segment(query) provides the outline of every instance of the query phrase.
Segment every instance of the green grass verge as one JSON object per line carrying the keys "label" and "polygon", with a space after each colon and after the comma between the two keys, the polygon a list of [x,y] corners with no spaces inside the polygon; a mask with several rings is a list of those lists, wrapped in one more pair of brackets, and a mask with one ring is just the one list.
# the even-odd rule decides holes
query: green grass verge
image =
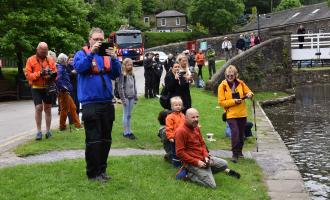
{"label": "green grass verge", "polygon": [[180,181],[175,180],[175,173],[178,171],[165,162],[161,156],[130,156],[128,157],[110,157],[108,163],[109,164],[108,171],[113,177],[111,181],[105,184],[88,181],[85,175],[85,163],[83,159],[73,160],[67,160],[58,162],[43,164],[24,165],[0,170],[1,177],[0,186],[0,199],[4,200],[15,199],[36,200],[34,199],[56,200],[60,199],[65,200],[78,199],[82,200],[93,199],[113,199],[117,200],[140,199],[148,200],[161,199],[165,200],[180,199],[211,199],[242,200],[269,199],[266,186],[262,183],[263,177],[262,173],[255,161],[247,159],[241,161],[236,165],[229,163],[230,167],[238,171],[242,174],[242,178],[238,180],[221,173],[215,175],[217,186],[214,190],[199,186],[193,183]]}

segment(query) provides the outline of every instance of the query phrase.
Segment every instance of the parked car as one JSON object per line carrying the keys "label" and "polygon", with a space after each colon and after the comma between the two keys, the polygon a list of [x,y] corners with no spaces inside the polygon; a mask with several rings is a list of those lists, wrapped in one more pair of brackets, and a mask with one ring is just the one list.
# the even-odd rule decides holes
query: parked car
{"label": "parked car", "polygon": [[169,56],[165,55],[167,54],[161,51],[148,51],[150,52],[146,52],[144,58],[146,58],[146,54],[151,53],[155,54],[158,53],[159,55],[160,60],[163,64],[165,62],[168,57]]}

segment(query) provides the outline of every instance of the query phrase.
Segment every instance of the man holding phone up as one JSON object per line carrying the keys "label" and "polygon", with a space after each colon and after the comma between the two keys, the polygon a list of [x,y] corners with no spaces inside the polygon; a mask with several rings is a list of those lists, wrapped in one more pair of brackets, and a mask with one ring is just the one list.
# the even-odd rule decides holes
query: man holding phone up
{"label": "man holding phone up", "polygon": [[89,35],[89,46],[86,46],[81,50],[77,52],[74,58],[74,66],[78,74],[78,97],[79,101],[82,105],[82,120],[84,121],[86,141],[85,155],[87,175],[90,180],[105,182],[112,178],[106,174],[107,160],[111,145],[112,139],[111,135],[113,122],[115,118],[115,111],[112,102],[113,97],[112,90],[112,82],[110,82],[121,75],[121,66],[116,57],[115,51],[111,48],[106,49],[105,52],[106,56],[100,56],[99,53],[100,48],[104,39],[104,32],[99,28],[92,28]]}

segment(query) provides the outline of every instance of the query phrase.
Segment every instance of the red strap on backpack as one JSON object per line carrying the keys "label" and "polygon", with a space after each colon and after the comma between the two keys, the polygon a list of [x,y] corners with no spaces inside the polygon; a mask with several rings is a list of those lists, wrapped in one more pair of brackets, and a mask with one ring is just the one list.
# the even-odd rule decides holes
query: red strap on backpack
{"label": "red strap on backpack", "polygon": [[[110,61],[110,57],[108,56],[103,56],[104,67],[104,71],[106,72],[110,72],[111,66]],[[95,58],[93,58],[92,64],[91,73],[95,74],[99,74],[99,71],[97,63]],[[90,50],[88,47],[89,46],[85,46],[81,48],[83,49],[83,50],[86,55],[92,52]]]}

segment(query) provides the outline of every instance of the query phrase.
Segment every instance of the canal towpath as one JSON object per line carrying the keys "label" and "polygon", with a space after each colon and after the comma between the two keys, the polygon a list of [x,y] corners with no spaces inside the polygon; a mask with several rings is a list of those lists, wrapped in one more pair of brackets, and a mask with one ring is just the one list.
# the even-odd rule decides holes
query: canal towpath
{"label": "canal towpath", "polygon": [[[264,181],[268,188],[268,194],[272,200],[305,200],[310,199],[308,192],[306,192],[302,178],[287,148],[277,132],[275,130],[272,124],[259,104],[256,107],[258,143],[258,152],[254,151],[250,152],[244,152],[245,157],[255,159],[262,169],[264,173]],[[8,151],[0,155],[0,168],[23,164],[27,164],[51,162],[67,159],[71,159],[84,158],[84,150],[69,150],[67,151],[57,151],[35,156],[29,156],[24,158],[18,157],[13,153]],[[152,150],[128,149],[111,149],[110,156],[146,155],[164,155],[164,150]],[[231,157],[231,151],[215,150],[211,154],[221,157],[226,158]]]}

